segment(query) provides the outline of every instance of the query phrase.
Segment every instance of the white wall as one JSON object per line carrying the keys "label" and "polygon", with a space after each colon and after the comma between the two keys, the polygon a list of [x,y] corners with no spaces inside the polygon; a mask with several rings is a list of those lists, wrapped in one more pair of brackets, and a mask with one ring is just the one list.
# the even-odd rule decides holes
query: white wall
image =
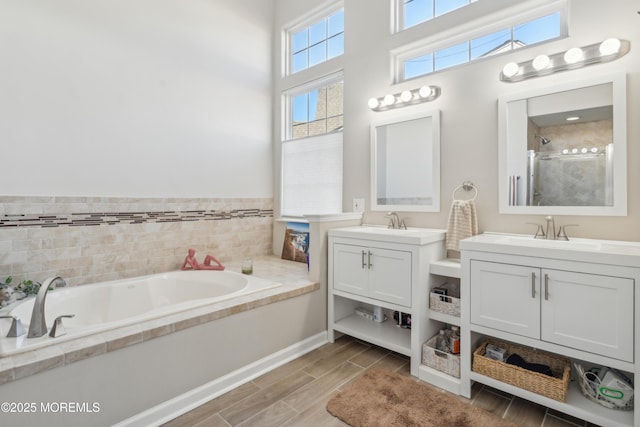
{"label": "white wall", "polygon": [[[629,0],[614,0],[606,2],[595,0],[570,1],[568,38],[440,72],[402,84],[392,85],[390,77],[390,51],[428,37],[437,38],[440,32],[455,32],[456,28],[450,28],[446,18],[393,35],[390,34],[390,0],[345,0],[345,54],[343,59],[345,80],[344,123],[344,184],[343,205],[344,211],[352,211],[352,198],[364,198],[370,207],[369,176],[369,122],[384,119],[386,112],[371,112],[367,105],[367,99],[418,87],[425,84],[433,84],[442,87],[442,97],[429,104],[402,108],[407,114],[433,109],[441,109],[441,213],[402,213],[409,225],[445,228],[453,190],[468,179],[477,185],[479,193],[477,201],[480,230],[528,233],[536,230],[526,222],[543,222],[542,217],[525,215],[499,215],[498,210],[498,153],[497,100],[499,96],[586,78],[596,73],[608,74],[625,69],[628,76],[628,156],[628,217],[561,217],[556,222],[561,224],[577,223],[581,226],[571,230],[574,236],[628,240],[640,240],[640,223],[637,219],[640,211],[640,168],[632,166],[640,157],[640,122],[632,119],[640,114],[640,40],[637,29],[640,24],[637,1]],[[529,60],[541,53],[557,53],[574,46],[583,46],[599,42],[609,37],[617,37],[631,41],[631,52],[617,61],[518,83],[501,83],[497,76],[506,62]],[[277,36],[282,25],[308,10],[322,4],[323,0],[277,0],[276,31]],[[476,18],[475,8],[490,7],[498,9],[515,4],[507,0],[495,0],[488,2],[478,2],[469,7],[468,22]],[[363,221],[384,224],[383,212],[376,213],[367,211]],[[279,123],[280,98],[274,98],[274,123]],[[275,144],[275,168],[277,173],[279,152]],[[279,129],[274,128],[274,141],[279,139]],[[281,71],[276,61],[275,76]],[[330,64],[325,66],[327,72],[332,71]],[[276,39],[276,53],[281,47]],[[276,77],[275,94],[279,93]]]}
{"label": "white wall", "polygon": [[0,144],[3,161],[0,195],[195,197],[272,197],[271,82],[273,1],[266,0],[90,0],[0,0]]}

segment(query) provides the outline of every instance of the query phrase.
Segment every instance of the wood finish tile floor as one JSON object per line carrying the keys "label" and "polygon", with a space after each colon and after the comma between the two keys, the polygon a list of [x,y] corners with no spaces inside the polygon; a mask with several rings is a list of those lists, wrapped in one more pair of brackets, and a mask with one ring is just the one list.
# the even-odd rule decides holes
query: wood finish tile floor
{"label": "wood finish tile floor", "polygon": [[[201,427],[291,426],[338,427],[347,425],[329,414],[325,408],[330,398],[346,387],[357,377],[370,368],[385,368],[404,375],[410,376],[409,359],[385,349],[344,336],[333,343],[329,343],[276,369],[232,390],[165,424],[164,427],[196,426]],[[594,427],[594,425],[475,382],[472,391],[472,399],[461,398],[469,403],[526,427]]]}

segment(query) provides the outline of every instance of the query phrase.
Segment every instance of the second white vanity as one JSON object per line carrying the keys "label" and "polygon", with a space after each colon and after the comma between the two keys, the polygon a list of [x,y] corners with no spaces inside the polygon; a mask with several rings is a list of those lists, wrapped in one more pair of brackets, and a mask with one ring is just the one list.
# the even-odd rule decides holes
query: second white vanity
{"label": "second white vanity", "polygon": [[[461,241],[461,384],[461,394],[470,398],[472,381],[477,381],[554,409],[603,426],[627,426],[640,425],[640,411],[626,411],[606,408],[583,396],[575,379],[571,382],[565,403],[559,402],[472,371],[472,353],[486,338],[496,338],[500,340],[542,350],[566,357],[586,367],[608,367],[621,370],[633,378],[639,369],[634,356],[639,354],[640,341],[635,337],[640,328],[636,312],[640,313],[640,298],[634,288],[640,280],[640,247],[637,243],[582,239],[566,241],[542,240],[527,236],[487,233]],[[640,405],[640,398],[636,391],[635,406]]]}

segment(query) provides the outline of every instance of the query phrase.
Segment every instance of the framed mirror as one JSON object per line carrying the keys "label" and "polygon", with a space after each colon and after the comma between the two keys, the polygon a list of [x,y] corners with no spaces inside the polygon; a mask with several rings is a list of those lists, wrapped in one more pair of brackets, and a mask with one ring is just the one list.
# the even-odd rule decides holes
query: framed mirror
{"label": "framed mirror", "polygon": [[619,73],[532,91],[500,97],[498,102],[499,134],[499,213],[623,216],[627,215],[626,128],[626,74]]}
{"label": "framed mirror", "polygon": [[436,110],[431,112],[405,115],[371,123],[371,210],[440,212],[440,111]]}

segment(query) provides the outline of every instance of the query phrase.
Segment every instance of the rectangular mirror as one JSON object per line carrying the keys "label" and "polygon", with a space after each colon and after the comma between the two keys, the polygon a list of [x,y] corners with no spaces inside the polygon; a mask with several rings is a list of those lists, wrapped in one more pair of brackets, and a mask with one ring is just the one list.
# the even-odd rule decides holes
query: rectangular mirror
{"label": "rectangular mirror", "polygon": [[590,215],[623,216],[627,214],[626,201],[626,75],[621,73],[527,92],[500,97],[498,102],[499,124],[499,192],[500,213]]}
{"label": "rectangular mirror", "polygon": [[376,122],[371,124],[371,210],[439,212],[440,208],[440,111],[435,111],[403,116]]}

